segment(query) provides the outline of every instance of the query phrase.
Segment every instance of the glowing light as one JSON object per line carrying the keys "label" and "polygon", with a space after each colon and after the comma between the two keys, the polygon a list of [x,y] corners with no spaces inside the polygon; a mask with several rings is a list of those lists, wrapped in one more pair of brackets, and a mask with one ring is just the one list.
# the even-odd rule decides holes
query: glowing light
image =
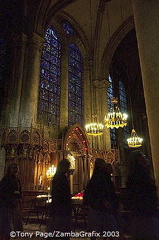
{"label": "glowing light", "polygon": [[131,137],[127,139],[128,145],[130,148],[137,148],[142,146],[143,138],[138,137],[137,133],[136,133],[135,129],[132,129],[131,136]]}
{"label": "glowing light", "polygon": [[56,171],[56,168],[53,164],[51,167],[50,166],[46,173],[47,178],[51,178],[55,175]]}
{"label": "glowing light", "polygon": [[120,112],[120,110],[118,106],[117,107],[118,102],[118,99],[113,97],[112,102],[114,105],[113,109],[112,107],[110,111],[107,115],[106,115],[104,120],[105,122],[105,126],[108,128],[117,128],[121,127],[122,128],[127,125],[127,121],[128,115],[125,113]]}
{"label": "glowing light", "polygon": [[91,123],[86,125],[85,124],[86,133],[89,135],[95,136],[99,136],[103,134],[104,125],[100,123]]}

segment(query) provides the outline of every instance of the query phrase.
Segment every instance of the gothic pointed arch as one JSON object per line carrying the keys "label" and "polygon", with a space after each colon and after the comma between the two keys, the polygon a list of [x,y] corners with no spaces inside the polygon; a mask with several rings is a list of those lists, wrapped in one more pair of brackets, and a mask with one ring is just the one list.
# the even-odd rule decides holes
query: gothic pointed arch
{"label": "gothic pointed arch", "polygon": [[75,166],[74,172],[72,178],[72,193],[76,193],[80,192],[85,189],[87,183],[90,177],[90,170],[89,151],[89,146],[87,138],[83,129],[79,124],[74,124],[68,131],[65,136],[64,143],[64,150],[67,154],[68,160],[70,156],[74,159],[74,168]]}
{"label": "gothic pointed arch", "polygon": [[89,145],[87,137],[82,127],[78,124],[75,124],[71,127],[70,127],[65,136],[63,145],[63,149],[68,151],[77,152],[82,155],[88,155],[89,151]]}
{"label": "gothic pointed arch", "polygon": [[110,65],[111,64],[112,58],[116,50],[120,43],[124,38],[135,26],[134,20],[133,16],[131,16],[123,22],[123,23],[114,33],[107,44],[105,49],[103,53],[102,59],[101,70],[101,76],[107,76],[108,78]]}

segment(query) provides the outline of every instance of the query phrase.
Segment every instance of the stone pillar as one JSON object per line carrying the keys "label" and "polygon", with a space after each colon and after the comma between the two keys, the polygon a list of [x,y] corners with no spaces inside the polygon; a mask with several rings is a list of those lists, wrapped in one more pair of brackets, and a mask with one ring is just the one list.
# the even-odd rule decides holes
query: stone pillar
{"label": "stone pillar", "polygon": [[84,78],[83,80],[84,84],[84,88],[83,86],[84,90],[84,124],[90,123],[91,122],[92,110],[92,99],[91,82],[91,76],[92,62],[85,59],[84,64],[85,68],[84,69]]}
{"label": "stone pillar", "polygon": [[25,61],[25,74],[23,84],[21,101],[20,114],[21,121],[21,125],[27,127],[31,125],[36,123],[38,102],[39,87],[40,69],[41,50],[42,48],[44,39],[42,37],[35,33],[34,33],[28,38],[27,47],[27,51]]}
{"label": "stone pillar", "polygon": [[156,182],[159,189],[159,149],[158,145],[159,131],[159,109],[158,105],[159,99],[159,43],[159,35],[158,31],[159,27],[159,1],[153,0],[132,0],[135,24],[139,53],[143,83],[145,98],[146,107],[148,119],[148,124],[149,130],[153,164]]}
{"label": "stone pillar", "polygon": [[[86,57],[84,60],[84,67],[83,84],[83,91],[84,107],[84,126],[92,121],[92,98],[93,100],[92,91],[93,91],[91,83],[92,77],[92,61],[89,61]],[[87,135],[90,146],[91,149],[92,147],[92,137]]]}
{"label": "stone pillar", "polygon": [[13,91],[12,94],[13,94],[10,103],[10,114],[9,112],[10,118],[10,126],[14,126],[12,127],[18,126],[19,109],[20,107],[21,93],[24,69],[24,60],[26,45],[27,40],[27,36],[24,34],[22,34],[22,36],[17,38],[16,36],[13,40],[14,44],[14,58],[15,60],[13,64],[14,64],[14,72],[11,86],[12,86],[11,92],[12,91]]}
{"label": "stone pillar", "polygon": [[[96,80],[95,79],[94,84],[96,91],[96,111],[99,118],[100,123],[104,124],[104,118],[105,116],[108,112],[108,99],[107,90],[109,86],[109,82],[107,80],[103,79],[104,80]],[[107,127],[104,127],[103,135],[100,136],[99,149],[107,149],[107,150],[111,148],[110,131]]]}
{"label": "stone pillar", "polygon": [[61,130],[68,126],[68,45],[67,45],[63,43],[62,45],[61,54],[62,57],[61,62],[61,90],[60,107],[60,130]]}

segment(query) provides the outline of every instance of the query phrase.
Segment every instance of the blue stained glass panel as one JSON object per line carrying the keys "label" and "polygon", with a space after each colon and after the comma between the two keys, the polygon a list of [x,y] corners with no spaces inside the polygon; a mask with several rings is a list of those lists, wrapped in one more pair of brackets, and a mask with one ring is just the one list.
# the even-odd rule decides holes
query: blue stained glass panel
{"label": "blue stained glass panel", "polygon": [[120,107],[122,111],[127,111],[127,100],[125,87],[122,81],[119,81],[119,93]]}
{"label": "blue stained glass panel", "polygon": [[[109,74],[109,83],[110,83],[107,94],[108,94],[108,111],[110,111],[112,107],[112,101],[111,101],[114,96],[113,91],[113,80],[111,76]],[[116,131],[115,129],[110,129],[110,135],[111,143],[111,147],[113,148],[117,146],[117,142]]]}
{"label": "blue stained glass panel", "polygon": [[40,88],[39,99],[38,111],[39,117],[43,122],[48,124],[51,125],[58,125],[59,123],[60,105],[60,86],[61,64],[61,46],[58,35],[55,30],[50,27],[46,30],[45,36],[45,40],[41,57],[40,81],[39,88]]}
{"label": "blue stained glass panel", "polygon": [[110,112],[111,107],[112,109],[112,104],[111,100],[113,97],[113,85],[111,76],[109,74],[109,82],[110,84],[108,88],[108,109]]}
{"label": "blue stained glass panel", "polygon": [[[119,81],[119,94],[120,108],[122,112],[127,112],[127,99],[126,90],[124,85],[122,81]],[[123,128],[123,140],[125,144],[127,144],[127,140],[129,133],[129,126],[127,126]]]}
{"label": "blue stained glass panel", "polygon": [[74,30],[71,25],[68,21],[63,21],[63,22],[62,26],[63,24],[63,29],[68,35],[72,36],[74,34]]}
{"label": "blue stained glass panel", "polygon": [[83,73],[83,62],[81,53],[78,47],[74,44],[70,44],[69,47],[69,87],[68,85],[69,91],[69,103],[68,101],[69,109],[68,119],[69,121],[69,125],[72,125],[76,123],[83,124],[83,81],[82,77]]}

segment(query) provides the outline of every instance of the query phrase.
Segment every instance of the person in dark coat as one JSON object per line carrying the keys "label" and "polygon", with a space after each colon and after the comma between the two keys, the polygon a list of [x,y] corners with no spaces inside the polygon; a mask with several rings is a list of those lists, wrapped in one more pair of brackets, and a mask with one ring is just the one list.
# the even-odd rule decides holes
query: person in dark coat
{"label": "person in dark coat", "polygon": [[127,183],[127,189],[129,205],[132,212],[131,229],[132,240],[159,240],[159,222],[158,205],[157,190],[154,179],[151,177],[148,159],[146,157],[142,152],[138,151],[131,152],[130,163],[130,168]]}
{"label": "person in dark coat", "polygon": [[[58,164],[56,173],[52,181],[52,194],[51,192],[52,198],[52,203],[50,209],[50,213],[51,217],[50,222],[48,228],[48,230],[52,232],[55,231],[66,232],[70,232],[71,230],[71,215],[72,211],[71,204],[71,198],[70,187],[68,179],[70,164],[70,163],[67,159],[63,159]],[[62,239],[70,239],[66,237]]]}
{"label": "person in dark coat", "polygon": [[[116,236],[118,240],[119,238],[120,234],[119,232],[119,228],[116,217],[118,210],[118,203],[113,184],[111,180],[111,176],[110,176],[106,162],[102,159],[101,158],[97,158],[95,162],[95,165],[93,174],[84,192],[83,203],[84,204],[89,206],[88,220],[88,224],[87,228],[88,232],[97,231],[95,232],[100,232],[100,236],[106,237],[106,231],[116,231],[116,235],[112,235],[113,239],[117,239],[115,238]],[[111,240],[111,236],[107,236],[110,237]],[[92,239],[94,239],[93,236]]]}
{"label": "person in dark coat", "polygon": [[20,211],[20,200],[22,197],[21,185],[19,180],[17,177],[18,169],[18,165],[15,163],[11,163],[8,168],[7,173],[2,179],[0,182],[0,239],[2,240],[6,239],[4,240],[10,239],[10,232],[13,231],[22,231],[23,229]]}

